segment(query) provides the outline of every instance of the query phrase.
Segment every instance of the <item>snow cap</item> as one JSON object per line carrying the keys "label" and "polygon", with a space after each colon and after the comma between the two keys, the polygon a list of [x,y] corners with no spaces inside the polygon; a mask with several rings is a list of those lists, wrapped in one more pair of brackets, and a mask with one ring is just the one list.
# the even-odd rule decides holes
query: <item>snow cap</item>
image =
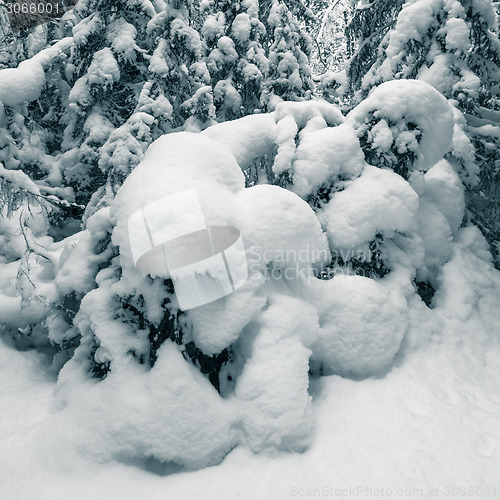
{"label": "snow cap", "polygon": [[346,122],[356,130],[362,129],[372,118],[389,121],[394,124],[402,121],[414,123],[421,132],[418,149],[418,156],[413,167],[414,169],[426,171],[442,159],[447,152],[451,149],[454,124],[453,110],[447,99],[429,84],[422,81],[412,80],[394,80],[382,84],[374,89],[369,96],[348,114]]}

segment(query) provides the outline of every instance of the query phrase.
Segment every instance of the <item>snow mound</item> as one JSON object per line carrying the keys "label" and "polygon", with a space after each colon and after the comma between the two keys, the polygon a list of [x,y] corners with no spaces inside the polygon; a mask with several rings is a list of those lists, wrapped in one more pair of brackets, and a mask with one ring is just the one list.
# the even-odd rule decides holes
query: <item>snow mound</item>
{"label": "snow mound", "polygon": [[320,326],[317,339],[312,346],[312,360],[319,362],[327,373],[337,373],[343,376],[368,376],[380,373],[389,366],[398,350],[408,325],[406,314],[407,305],[404,296],[394,290],[390,290],[372,279],[359,276],[337,276],[330,281],[317,281],[310,283],[310,291],[319,313],[319,322]]}
{"label": "snow mound", "polygon": [[434,301],[436,311],[447,319],[453,321],[453,326],[473,336],[483,345],[494,344],[498,345],[500,338],[500,320],[498,314],[500,307],[500,296],[498,292],[500,285],[500,277],[491,264],[491,256],[488,250],[488,244],[477,227],[469,225],[459,229],[453,249],[452,257],[443,267],[438,279],[438,288]]}
{"label": "snow mound", "polygon": [[244,412],[242,424],[246,434],[242,441],[256,452],[266,448],[303,451],[310,442],[310,431],[312,427],[312,411],[311,398],[308,393],[309,378],[308,373],[310,351],[304,344],[303,339],[313,335],[317,328],[317,314],[313,307],[299,300],[289,297],[279,296],[271,299],[269,308],[261,315],[251,331],[247,333],[242,350],[249,350],[248,359],[236,384],[235,397],[240,403],[240,411]]}
{"label": "snow mound", "polygon": [[425,173],[423,191],[420,196],[419,201],[418,219],[419,229],[418,234],[422,239],[425,251],[424,265],[419,271],[419,279],[430,281],[436,285],[435,276],[439,275],[439,270],[450,258],[452,251],[452,243],[463,220],[465,208],[464,187],[458,175],[448,161],[442,160]]}
{"label": "snow mound", "polygon": [[270,114],[264,114],[260,115],[251,115],[234,121],[226,122],[211,126],[202,132],[203,135],[217,141],[228,151],[233,154],[241,168],[244,170],[251,166],[256,159],[262,157],[267,153],[271,151],[274,144],[273,140],[276,123],[274,117]]}
{"label": "snow mound", "polygon": [[[70,321],[33,311],[48,322],[48,340],[62,345],[68,331],[81,341],[72,358],[62,367],[57,383],[55,420],[59,421],[63,442],[91,461],[163,467],[166,462],[195,469],[216,464],[240,444],[255,452],[307,451],[313,436],[313,396],[320,398],[318,374],[334,374],[339,387],[349,387],[344,378],[392,377],[406,356],[426,347],[446,329],[463,331],[462,320],[482,339],[491,340],[498,337],[498,275],[493,272],[486,243],[473,227],[461,228],[464,211],[464,188],[453,166],[442,158],[450,146],[454,123],[451,107],[427,83],[394,82],[380,86],[344,120],[337,109],[323,102],[281,103],[276,111],[210,127],[202,133],[178,132],[161,137],[150,146],[141,162],[125,180],[110,208],[103,208],[88,218],[86,229],[56,245],[53,269],[44,263],[31,267],[37,291],[46,304],[77,302],[78,313]],[[129,239],[129,221],[142,210],[142,243],[150,252],[154,238],[190,233],[194,224],[232,226],[242,233],[249,279],[234,292],[188,312],[179,309],[172,281],[136,268]],[[0,270],[0,316],[12,331],[21,327],[16,266],[25,249],[23,238],[0,220],[5,259]],[[359,271],[353,262],[334,260],[338,250],[371,249],[374,239],[386,274],[376,278],[336,274],[332,279],[323,267]],[[369,164],[365,139],[379,152],[406,150],[416,155],[415,170],[401,173]],[[437,290],[430,309],[419,297],[415,280],[427,281]],[[214,63],[231,57],[233,46],[226,40],[220,39]],[[89,117],[86,125],[99,142],[99,123]],[[235,29],[245,38],[246,16]],[[260,164],[265,176],[251,177]],[[314,198],[322,187],[325,194],[317,204]],[[367,261],[368,275],[378,276]],[[143,112],[141,119],[153,121],[153,116]],[[166,219],[172,228],[161,228]]]}
{"label": "snow mound", "polygon": [[295,122],[300,129],[304,128],[308,122],[316,118],[321,117],[328,126],[340,125],[345,119],[338,107],[323,100],[315,100],[311,101],[296,102],[292,101],[282,102],[276,106],[274,114],[277,122],[288,116],[292,117]]}
{"label": "snow mound", "polygon": [[[425,82],[413,80],[394,80],[382,84],[371,91],[368,97],[348,114],[345,122],[354,128],[360,137],[367,132],[367,127],[381,123],[384,127],[380,139],[377,133],[373,134],[373,141],[380,141],[374,146],[387,151],[393,143],[400,151],[403,146],[415,153],[417,158],[412,168],[426,171],[444,157],[451,147],[454,125],[453,110],[446,98],[441,95],[437,90]],[[397,124],[406,125],[402,130],[398,130]],[[416,141],[418,145],[412,144]]]}
{"label": "snow mound", "polygon": [[340,178],[347,179],[359,176],[365,164],[364,157],[357,137],[352,127],[345,125],[334,127],[324,128],[305,135],[296,150],[293,165],[293,190],[302,197],[315,193],[323,184],[332,184]]}
{"label": "snow mound", "polygon": [[241,191],[238,196],[241,216],[241,230],[247,251],[250,274],[261,272],[269,263],[282,270],[286,278],[306,277],[309,269],[316,265],[321,265],[329,261],[330,254],[326,237],[313,211],[307,203],[295,194],[278,186],[260,185]]}
{"label": "snow mound", "polygon": [[450,225],[447,219],[436,204],[428,200],[422,200],[418,211],[419,233],[423,241],[425,250],[425,266],[432,272],[426,273],[421,269],[421,278],[432,280],[432,277],[436,275],[440,268],[447,260],[451,254],[453,237]]}
{"label": "snow mound", "polygon": [[429,199],[438,206],[439,210],[444,214],[447,219],[454,235],[456,233],[462,222],[464,216],[465,204],[464,187],[459,176],[448,161],[442,160],[425,173],[425,187],[424,198]]}
{"label": "snow mound", "polygon": [[416,222],[416,214],[419,204],[418,196],[407,181],[390,170],[386,170],[367,165],[364,169],[361,176],[349,183],[344,191],[334,193],[329,203],[319,212],[318,217],[327,232],[330,243],[333,248],[350,248],[354,246],[359,246],[374,239],[377,233],[382,233],[388,237],[392,236],[396,231],[403,232],[413,229]]}
{"label": "snow mound", "polygon": [[253,275],[243,286],[225,298],[187,311],[188,320],[192,326],[192,337],[197,346],[205,353],[210,355],[219,353],[236,341],[245,327],[256,317],[257,313],[266,306],[266,296],[257,292],[263,281],[262,276]]}
{"label": "snow mound", "polygon": [[[79,432],[70,437],[83,453],[100,461],[106,461],[113,458],[121,460],[152,457],[165,462],[173,462],[194,467],[200,467],[220,462],[230,448],[234,446],[237,433],[230,428],[235,416],[230,404],[219,396],[211,384],[191,363],[186,361],[173,343],[167,342],[160,348],[156,364],[149,372],[135,362],[119,367],[98,385],[86,379],[86,374],[70,373],[69,366],[61,372],[59,404],[66,406],[61,415],[72,421]],[[75,384],[75,377],[80,378],[77,393],[71,390],[71,384]]]}
{"label": "snow mound", "polygon": [[[214,203],[203,204],[204,214],[211,223],[215,224],[222,219],[237,217],[229,209],[234,198],[234,192],[244,188],[244,176],[234,157],[215,141],[200,134],[183,132],[162,136],[149,147],[142,163],[128,177],[119,191],[110,213],[118,223],[113,235],[113,241],[121,247],[122,260],[131,254],[128,232],[128,222],[131,215],[147,204],[168,196],[191,189],[196,190],[201,202],[205,199],[218,200]],[[183,225],[182,217],[176,224]]]}
{"label": "snow mound", "polygon": [[20,63],[18,68],[8,68],[0,70],[0,102],[8,106],[17,106],[29,101],[33,101],[39,98],[45,84],[45,73],[41,64],[34,60],[27,60]]}

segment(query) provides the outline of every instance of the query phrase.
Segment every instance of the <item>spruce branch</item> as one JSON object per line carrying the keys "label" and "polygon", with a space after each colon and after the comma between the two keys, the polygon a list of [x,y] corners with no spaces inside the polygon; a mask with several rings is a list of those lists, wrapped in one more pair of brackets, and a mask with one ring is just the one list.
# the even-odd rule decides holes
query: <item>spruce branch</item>
{"label": "spruce branch", "polygon": [[35,201],[41,206],[47,203],[52,205],[63,211],[71,212],[76,215],[83,213],[85,206],[77,204],[61,198],[53,194],[45,195],[41,191],[45,190],[45,186],[39,186],[32,181],[25,173],[19,170],[12,170],[6,169],[0,162],[0,210],[7,206],[9,215],[18,208],[24,202],[28,203]]}

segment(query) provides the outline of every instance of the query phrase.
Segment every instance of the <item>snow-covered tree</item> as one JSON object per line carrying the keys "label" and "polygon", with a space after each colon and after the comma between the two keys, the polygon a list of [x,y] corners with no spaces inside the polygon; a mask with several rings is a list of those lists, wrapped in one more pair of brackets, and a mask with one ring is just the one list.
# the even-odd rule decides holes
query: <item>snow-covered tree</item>
{"label": "snow-covered tree", "polygon": [[[74,12],[73,41],[70,58],[64,72],[70,87],[67,107],[62,118],[65,127],[64,136],[61,146],[64,154],[61,163],[66,182],[73,186],[86,204],[91,194],[104,184],[108,174],[108,165],[100,165],[101,149],[108,140],[112,131],[122,126],[130,117],[134,109],[147,72],[147,61],[144,56],[147,51],[140,46],[147,39],[145,29],[147,22],[151,20],[155,13],[152,5],[146,2],[110,2],[94,0],[80,2]],[[134,160],[131,154],[122,156],[122,169],[127,169]]]}
{"label": "snow-covered tree", "polygon": [[352,51],[346,27],[349,25],[353,10],[351,0],[306,0],[305,4],[308,10],[308,14],[301,23],[305,28],[312,40],[313,46],[311,57],[311,66],[315,76],[323,74],[328,71],[335,73],[343,72],[346,61]]}
{"label": "snow-covered tree", "polygon": [[[4,183],[4,200],[11,199],[5,206],[8,211],[17,210],[24,199],[32,201],[36,199],[47,206],[69,207],[75,199],[72,189],[65,186],[57,163],[61,133],[58,120],[64,106],[67,86],[61,78],[62,65],[66,58],[71,39],[65,38],[28,59],[21,62],[18,67],[0,70],[0,161],[4,169],[0,177]],[[51,214],[53,223],[57,225],[64,219],[71,215],[69,211],[57,214],[57,210]],[[47,88],[51,94],[50,100],[42,91]],[[5,192],[10,186],[10,194],[6,197]],[[78,216],[80,210],[76,210],[72,215]]]}
{"label": "snow-covered tree", "polygon": [[[59,397],[81,432],[73,439],[90,454],[140,460],[144,457],[196,467],[217,463],[238,443],[258,452],[265,449],[304,450],[310,441],[313,422],[308,376],[335,373],[347,377],[367,377],[385,373],[397,353],[426,341],[418,315],[431,314],[420,299],[413,282],[430,283],[440,301],[451,285],[444,278],[452,260],[466,254],[465,261],[492,271],[483,237],[474,226],[460,228],[464,212],[464,185],[445,157],[452,146],[455,123],[453,107],[436,89],[424,82],[399,80],[380,85],[345,117],[336,106],[323,101],[281,102],[273,113],[263,113],[211,126],[200,133],[180,132],[163,135],[149,147],[147,155],[125,180],[110,207],[102,207],[88,218],[86,231],[58,243],[46,242],[49,265],[32,262],[29,275],[36,287],[40,302],[57,297],[59,315],[50,316],[49,339],[61,348],[53,363],[55,368],[65,363],[58,377]],[[195,189],[206,211],[206,224],[238,227],[244,237],[249,279],[232,294],[197,308],[181,311],[173,280],[161,272],[142,272],[134,263],[129,222],[137,210],[187,189]],[[374,143],[381,146],[397,133],[396,141],[410,152],[406,171],[398,172],[368,164],[359,134],[368,128]],[[177,210],[176,224],[189,225],[189,211]],[[277,185],[285,172],[288,182]]]}
{"label": "snow-covered tree", "polygon": [[[112,3],[92,0],[79,2],[74,11],[73,45],[70,60],[66,68],[66,76],[71,87],[69,95],[69,107],[62,120],[66,125],[63,149],[62,168],[69,183],[75,185],[86,201],[93,195],[92,206],[97,206],[113,195],[131,170],[140,162],[148,145],[162,134],[183,125],[189,116],[202,125],[212,117],[198,105],[193,105],[205,83],[201,63],[201,44],[198,32],[190,26],[190,12],[193,6],[191,1],[152,2],[121,1]],[[90,206],[87,215],[93,211]]]}
{"label": "snow-covered tree", "polygon": [[268,61],[262,45],[266,32],[265,26],[259,17],[259,4],[255,1],[216,1],[211,3],[202,29],[203,41],[206,54],[205,67],[209,74],[209,82],[213,88],[214,101],[216,108],[217,122],[235,118],[252,113],[260,109],[260,98],[262,91],[262,85],[268,73]]}
{"label": "snow-covered tree", "polygon": [[312,49],[312,43],[311,39],[300,26],[290,10],[285,3],[279,0],[274,0],[271,5],[266,24],[269,34],[269,75],[266,81],[261,100],[268,109],[273,109],[280,100],[291,101],[310,99],[314,88],[309,60]]}
{"label": "snow-covered tree", "polygon": [[363,1],[357,3],[349,23],[346,27],[346,36],[350,41],[349,51],[350,59],[348,67],[348,74],[350,87],[355,90],[359,89],[361,85],[361,80],[368,70],[376,61],[378,50],[384,39],[396,23],[397,17],[404,3],[404,0],[377,0],[373,2]]}
{"label": "snow-covered tree", "polygon": [[[379,377],[441,327],[441,318],[463,312],[465,300],[493,325],[498,323],[491,306],[497,280],[484,237],[469,219],[464,223],[466,196],[483,183],[472,145],[480,135],[493,159],[497,113],[493,53],[496,25],[485,2],[471,2],[469,12],[451,0],[416,0],[407,4],[378,1],[360,4],[350,28],[357,42],[349,73],[353,101],[348,111],[336,105],[348,83],[339,73],[325,72],[318,84],[327,101],[314,98],[310,60],[311,43],[296,18],[304,3],[291,1],[193,2],[181,0],[83,0],[63,21],[70,35],[0,74],[0,236],[0,333],[13,339],[19,349],[35,348],[47,354],[57,381],[56,408],[80,431],[67,434],[85,454],[107,460],[174,462],[191,468],[217,464],[238,444],[254,450],[304,451],[310,443],[314,423],[309,377],[334,374],[349,378]],[[196,308],[182,309],[173,269],[167,269],[168,238],[194,225],[190,207],[170,206],[168,210],[152,210],[160,200],[195,189],[206,227],[238,229],[245,247],[247,279],[237,287],[229,274],[232,293]],[[228,273],[231,254],[212,245],[188,244],[204,259],[221,258]],[[140,268],[136,250],[165,256],[165,270]],[[480,282],[494,291],[485,297],[476,292]],[[484,23],[473,16],[483,4]],[[457,280],[466,293],[453,293]],[[470,277],[479,268],[481,280]],[[426,306],[441,307],[437,315]]]}
{"label": "snow-covered tree", "polygon": [[[350,86],[360,101],[374,85],[394,79],[418,79],[429,83],[454,103],[457,110],[457,123],[454,140],[454,162],[468,188],[467,194],[469,214],[487,236],[493,252],[498,256],[497,243],[500,237],[498,216],[500,209],[497,187],[500,180],[498,158],[500,121],[498,117],[500,106],[498,87],[500,80],[500,49],[497,18],[493,2],[442,0],[437,1],[417,0],[407,3],[379,1],[359,4],[348,30],[356,40],[356,50],[349,67]],[[373,148],[369,146],[367,154],[372,156]]]}

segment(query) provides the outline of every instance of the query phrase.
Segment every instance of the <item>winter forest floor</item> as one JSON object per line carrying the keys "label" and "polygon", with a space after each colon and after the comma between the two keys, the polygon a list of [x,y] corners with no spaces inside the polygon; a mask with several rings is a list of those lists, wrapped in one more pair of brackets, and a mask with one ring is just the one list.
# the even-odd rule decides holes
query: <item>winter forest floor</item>
{"label": "winter forest floor", "polygon": [[53,404],[56,385],[41,354],[32,351],[20,352],[2,341],[0,345],[0,429],[2,452],[0,458],[0,497],[6,499],[61,500],[94,499],[149,500],[170,498],[195,499],[284,499],[296,497],[379,498],[500,498],[500,445],[500,345],[495,336],[498,320],[496,316],[500,279],[484,261],[466,254],[457,246],[455,256],[445,268],[445,275],[460,284],[460,275],[467,278],[468,284],[447,289],[433,309],[416,304],[408,338],[386,373],[379,378],[354,380],[333,376],[311,379],[309,391],[313,398],[315,428],[311,447],[303,453],[254,454],[244,447],[236,447],[219,465],[193,471],[152,460],[123,462],[99,460],[72,445],[72,436],[79,431],[72,422],[59,416]]}
{"label": "winter forest floor", "polygon": [[499,1],[476,0],[79,0],[58,20],[35,16],[26,30],[0,5],[0,286],[0,500],[279,500],[291,498],[379,498],[500,499],[500,82]]}
{"label": "winter forest floor", "polygon": [[[500,449],[498,443],[500,431],[500,350],[488,348],[477,339],[465,339],[458,345],[450,340],[442,339],[407,357],[403,363],[384,378],[353,381],[334,376],[323,378],[313,384],[316,427],[313,446],[304,454],[255,455],[243,448],[234,449],[222,464],[197,471],[183,471],[179,468],[151,463],[145,466],[113,462],[101,464],[85,460],[76,450],[64,445],[61,439],[67,429],[53,425],[50,404],[55,381],[43,377],[40,358],[34,353],[21,353],[2,343],[0,359],[2,385],[0,394],[2,446],[0,496],[5,499],[17,498],[43,500],[90,499],[122,499],[147,500],[172,498],[187,499],[283,499],[314,496],[314,489],[322,489],[322,495],[327,497],[388,498],[391,494],[377,495],[376,489],[391,489],[393,498],[499,498]],[[455,495],[455,487],[473,487],[477,495]],[[471,349],[482,355],[480,359],[470,358]],[[5,374],[18,373],[14,383]]]}

